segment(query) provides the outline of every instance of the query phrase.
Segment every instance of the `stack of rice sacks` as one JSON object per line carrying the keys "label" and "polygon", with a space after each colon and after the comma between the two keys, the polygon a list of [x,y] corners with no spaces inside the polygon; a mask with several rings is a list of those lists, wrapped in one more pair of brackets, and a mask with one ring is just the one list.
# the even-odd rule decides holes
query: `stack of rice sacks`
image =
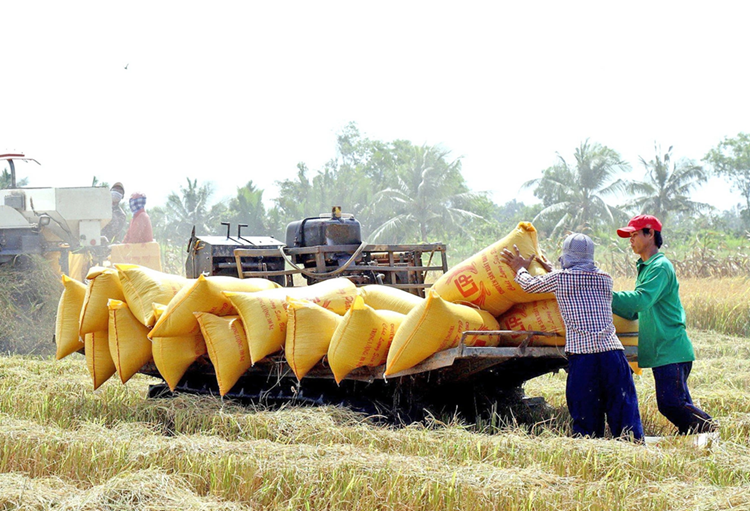
{"label": "stack of rice sacks", "polygon": [[[83,348],[95,390],[116,373],[123,383],[151,361],[173,391],[192,363],[209,358],[214,370],[221,395],[226,394],[249,368],[270,355],[281,352],[299,380],[324,359],[338,383],[357,368],[384,366],[386,377],[407,371],[437,352],[458,346],[465,331],[485,331],[502,329],[565,332],[554,296],[524,293],[513,280],[513,273],[500,256],[503,249],[518,246],[523,255],[540,255],[535,228],[524,221],[506,237],[459,264],[438,279],[424,298],[381,284],[358,288],[349,280],[342,277],[299,288],[282,288],[270,280],[255,278],[213,277],[185,278],[134,265],[119,264],[112,268],[91,268],[84,284],[63,275],[64,290],[59,303],[56,327],[57,356],[58,360]],[[497,346],[505,342],[499,336],[476,334],[465,337],[466,346]],[[637,325],[620,319],[618,331],[637,331]],[[533,276],[545,271],[535,260],[529,269]],[[564,337],[551,342],[564,345]]]}

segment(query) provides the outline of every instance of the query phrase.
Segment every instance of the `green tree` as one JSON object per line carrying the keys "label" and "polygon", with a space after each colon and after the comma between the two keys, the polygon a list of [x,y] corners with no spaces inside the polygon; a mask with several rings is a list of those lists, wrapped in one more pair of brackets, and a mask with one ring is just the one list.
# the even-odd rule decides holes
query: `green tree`
{"label": "green tree", "polygon": [[638,212],[652,214],[664,221],[669,217],[670,213],[680,213],[693,214],[710,210],[711,206],[704,203],[692,201],[689,193],[707,180],[707,176],[703,168],[692,160],[686,159],[674,161],[672,157],[672,145],[662,156],[660,147],[655,144],[655,157],[649,161],[640,156],[640,161],[646,170],[645,180],[641,181],[625,181],[625,191],[635,197],[627,204]]}
{"label": "green tree", "polygon": [[[10,164],[3,160],[2,162],[4,167],[0,176],[0,189],[6,189],[12,186],[12,177],[9,166]],[[28,186],[28,177],[24,177],[26,178],[16,179],[16,186],[19,187]]]}
{"label": "green tree", "polygon": [[[6,189],[10,187],[12,183],[12,177],[10,171],[7,169],[3,169],[2,174],[0,177],[0,189]],[[16,187],[22,187],[28,185],[28,178],[16,179]]]}
{"label": "green tree", "polygon": [[630,170],[629,164],[623,160],[617,151],[597,143],[589,143],[587,138],[574,152],[575,163],[570,164],[558,154],[559,161],[554,165],[544,170],[541,177],[525,182],[522,188],[533,188],[535,196],[542,200],[544,207],[533,220],[534,224],[540,221],[551,226],[551,236],[556,235],[566,230],[581,231],[590,231],[603,223],[614,224],[616,218],[622,217],[623,213],[607,203],[606,199],[622,190],[624,182],[617,178],[618,174]]}
{"label": "green tree", "polygon": [[750,135],[745,133],[739,133],[736,137],[732,138],[727,137],[714,148],[707,153],[703,160],[712,166],[715,173],[729,181],[735,190],[738,190],[745,200],[745,206],[746,216],[750,216]]}
{"label": "green tree", "polygon": [[396,168],[395,174],[397,186],[380,191],[376,194],[373,207],[388,210],[388,219],[376,228],[371,235],[372,241],[386,241],[397,243],[408,241],[433,241],[452,232],[460,232],[471,237],[468,225],[474,220],[484,220],[481,216],[471,211],[471,205],[478,195],[469,191],[461,174],[461,163],[459,159],[451,161],[446,160],[449,152],[441,148],[424,145],[420,147],[413,146],[409,148],[410,158]]}
{"label": "green tree", "polygon": [[280,194],[274,200],[275,206],[269,216],[275,224],[288,222],[328,212],[332,206],[341,206],[344,212],[354,214],[362,224],[364,232],[371,223],[366,210],[376,191],[388,174],[381,169],[383,164],[373,165],[372,161],[386,160],[391,156],[386,144],[362,137],[354,123],[349,123],[337,136],[337,145],[336,156],[324,164],[320,170],[312,171],[301,161],[297,166],[296,178],[277,182]]}
{"label": "green tree", "polygon": [[263,195],[264,191],[256,187],[251,180],[246,185],[237,189],[237,195],[230,200],[228,208],[225,214],[225,220],[231,224],[244,224],[248,226],[243,230],[243,234],[252,235],[256,236],[269,234],[265,207],[263,201]]}
{"label": "green tree", "polygon": [[165,222],[167,234],[171,239],[188,240],[194,225],[198,235],[215,234],[225,210],[225,205],[217,204],[209,208],[209,200],[213,192],[211,184],[198,185],[197,179],[191,181],[187,177],[187,187],[180,187],[180,196],[173,192],[168,196],[165,208]]}

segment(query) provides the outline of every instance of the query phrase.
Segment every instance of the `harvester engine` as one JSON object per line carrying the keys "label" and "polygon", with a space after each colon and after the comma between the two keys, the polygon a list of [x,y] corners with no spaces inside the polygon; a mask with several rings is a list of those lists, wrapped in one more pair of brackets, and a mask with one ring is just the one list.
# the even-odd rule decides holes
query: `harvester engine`
{"label": "harvester engine", "polygon": [[[290,254],[290,260],[293,265],[307,269],[301,273],[310,285],[323,280],[330,271],[335,273],[344,271],[352,264],[372,264],[368,255],[357,249],[362,246],[361,224],[351,214],[342,214],[339,207],[334,207],[331,215],[321,215],[317,217],[310,217],[288,224],[286,232],[286,244],[288,248],[301,249]],[[382,275],[372,271],[361,271],[357,273],[348,272],[347,277],[358,285],[382,283]],[[354,247],[353,251],[326,252],[303,250],[326,246],[330,247],[339,246]],[[321,276],[312,274],[320,272]]]}
{"label": "harvester engine", "polygon": [[[215,276],[220,275],[237,277],[238,271],[284,271],[285,259],[279,251],[285,244],[270,236],[243,236],[241,231],[245,224],[238,224],[237,229],[237,236],[230,236],[230,223],[222,223],[227,229],[225,236],[217,235],[196,236],[194,228],[188,243],[185,269],[187,278],[196,278],[202,274]],[[264,255],[250,258],[246,258],[241,261],[241,266],[238,270],[234,253],[234,249],[254,249],[263,251]],[[269,276],[269,278],[281,285],[285,285],[285,278],[278,276]]]}

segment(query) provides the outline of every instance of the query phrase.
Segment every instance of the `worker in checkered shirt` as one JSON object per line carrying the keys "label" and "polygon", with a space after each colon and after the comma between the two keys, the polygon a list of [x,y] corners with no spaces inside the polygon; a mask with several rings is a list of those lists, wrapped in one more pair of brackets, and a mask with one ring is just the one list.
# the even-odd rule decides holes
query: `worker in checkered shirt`
{"label": "worker in checkered shirt", "polygon": [[533,277],[527,270],[535,255],[525,259],[514,244],[515,254],[505,248],[502,255],[505,261],[516,273],[515,280],[524,291],[531,293],[554,293],[567,331],[565,349],[568,359],[568,375],[566,387],[566,399],[573,422],[573,431],[576,436],[604,437],[605,419],[614,437],[631,438],[640,442],[643,438],[643,429],[638,408],[638,402],[631,369],[624,354],[624,349],[615,332],[611,308],[613,284],[611,276],[597,268],[594,262],[594,243],[587,235],[574,233],[565,238],[560,262],[563,271],[553,271],[549,262],[538,259],[549,273]]}

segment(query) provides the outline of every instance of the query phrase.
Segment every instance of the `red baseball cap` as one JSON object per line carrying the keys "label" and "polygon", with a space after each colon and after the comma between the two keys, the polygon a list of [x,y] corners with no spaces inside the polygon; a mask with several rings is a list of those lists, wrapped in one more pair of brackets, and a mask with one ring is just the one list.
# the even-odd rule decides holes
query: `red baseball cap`
{"label": "red baseball cap", "polygon": [[646,228],[653,229],[660,232],[662,229],[662,224],[656,217],[649,215],[639,215],[632,218],[629,222],[627,226],[616,230],[617,231],[618,236],[624,238],[629,238],[633,232]]}

